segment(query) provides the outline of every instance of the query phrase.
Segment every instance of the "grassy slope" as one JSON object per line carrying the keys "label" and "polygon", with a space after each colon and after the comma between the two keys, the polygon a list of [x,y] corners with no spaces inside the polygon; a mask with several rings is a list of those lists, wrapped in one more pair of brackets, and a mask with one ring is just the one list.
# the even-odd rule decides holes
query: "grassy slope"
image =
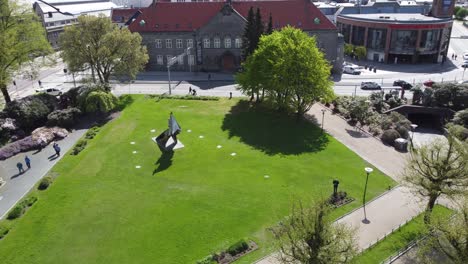
{"label": "grassy slope", "polygon": [[[420,215],[405,225],[401,227],[401,228],[378,243],[373,247],[354,259],[353,263],[360,264],[370,264],[381,263],[382,261],[396,253],[407,245],[414,240],[422,237],[427,231],[424,224],[423,219],[423,214]],[[443,215],[450,214],[451,210],[441,206],[436,206],[433,212],[436,216],[438,214]]]}
{"label": "grassy slope", "polygon": [[[298,123],[293,119],[273,114],[243,112],[243,107],[233,107],[234,114],[227,114],[236,101],[209,102],[168,100],[157,102],[137,96],[135,102],[124,111],[121,117],[106,125],[84,151],[77,156],[66,156],[53,170],[60,175],[47,191],[39,194],[39,200],[15,225],[6,238],[0,241],[0,259],[5,263],[191,263],[214,251],[223,249],[242,237],[249,237],[259,242],[261,249],[239,261],[248,262],[272,251],[266,229],[286,215],[293,199],[313,199],[332,192],[332,179],[340,179],[340,189],[346,191],[353,197],[361,197],[365,175],[363,169],[367,163],[329,136],[320,137],[320,129],[309,123]],[[174,156],[162,155],[150,138],[158,133],[149,133],[154,127],[159,132],[167,127],[167,117],[172,110],[184,130],[179,138],[187,147],[176,151]],[[395,182],[376,171],[368,187],[369,198],[376,196]],[[358,201],[334,211],[337,216],[360,205]],[[229,154],[233,152],[238,153],[234,158]],[[221,150],[215,147],[222,144]]]}

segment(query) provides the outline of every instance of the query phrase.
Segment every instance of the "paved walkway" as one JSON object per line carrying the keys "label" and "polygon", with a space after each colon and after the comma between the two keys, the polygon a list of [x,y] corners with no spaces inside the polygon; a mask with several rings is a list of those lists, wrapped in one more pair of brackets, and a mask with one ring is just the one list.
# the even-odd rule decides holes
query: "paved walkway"
{"label": "paved walkway", "polygon": [[[417,199],[413,197],[405,187],[399,186],[381,196],[367,204],[366,209],[367,217],[371,223],[365,224],[362,222],[363,218],[363,209],[355,210],[337,221],[348,224],[357,229],[358,243],[358,247],[362,250],[367,248],[376,241],[403,223],[417,215],[422,211],[423,206]],[[393,148],[385,146],[377,139],[364,133],[360,132],[349,125],[344,120],[326,110],[324,118],[324,127],[327,132],[371,164],[398,182],[401,180],[403,168],[405,167],[408,154],[397,152]],[[323,106],[316,104],[311,109],[308,114],[321,125]],[[258,261],[257,264],[269,264],[278,263],[275,253]]]}
{"label": "paved walkway", "polygon": [[[8,211],[25,195],[29,192],[40,179],[55,165],[86,131],[86,129],[81,129],[71,132],[65,139],[58,141],[62,154],[59,158],[49,161],[48,157],[55,153],[51,145],[47,146],[40,152],[33,154],[37,151],[32,151],[19,154],[4,161],[0,161],[0,176],[7,182],[4,186],[0,188],[0,219],[3,219]],[[22,162],[24,165],[24,159],[25,155],[30,156],[32,168],[20,175],[17,175],[18,171],[16,165],[18,161]]]}

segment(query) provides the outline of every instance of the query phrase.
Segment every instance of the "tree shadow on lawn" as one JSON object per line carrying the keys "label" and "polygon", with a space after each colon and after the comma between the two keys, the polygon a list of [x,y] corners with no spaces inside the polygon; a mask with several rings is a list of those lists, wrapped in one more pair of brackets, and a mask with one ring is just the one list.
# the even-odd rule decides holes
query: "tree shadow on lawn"
{"label": "tree shadow on lawn", "polygon": [[323,150],[328,143],[328,138],[322,132],[320,128],[314,124],[314,120],[309,121],[304,118],[300,118],[271,110],[266,109],[260,106],[251,108],[248,101],[241,101],[232,107],[229,113],[225,116],[222,126],[222,131],[229,131],[229,137],[240,137],[242,142],[262,151],[268,155],[283,154],[289,155],[299,154],[307,152],[317,152]]}
{"label": "tree shadow on lawn", "polygon": [[162,153],[160,157],[156,163],[154,164],[156,165],[160,165],[153,171],[153,175],[154,175],[167,169],[172,165],[172,159],[174,155],[174,151],[162,151]]}

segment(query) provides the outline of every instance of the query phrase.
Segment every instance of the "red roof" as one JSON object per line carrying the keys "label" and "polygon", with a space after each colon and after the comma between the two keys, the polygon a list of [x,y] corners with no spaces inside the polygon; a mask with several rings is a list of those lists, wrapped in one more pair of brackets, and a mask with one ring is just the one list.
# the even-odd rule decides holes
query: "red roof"
{"label": "red roof", "polygon": [[[151,6],[140,11],[144,12],[130,26],[130,30],[136,32],[163,32],[186,31],[193,31],[203,26],[211,20],[224,6],[226,2],[156,2]],[[308,0],[265,0],[261,1],[232,1],[232,8],[245,18],[247,17],[250,7],[259,8],[264,22],[267,23],[271,12],[274,28],[280,28],[289,25],[306,30],[336,30],[335,26],[313,3]],[[144,19],[144,24],[140,23]]]}
{"label": "red roof", "polygon": [[128,21],[139,9],[134,8],[131,8],[127,9],[112,9],[112,12],[111,17],[113,22],[120,23],[124,23]]}

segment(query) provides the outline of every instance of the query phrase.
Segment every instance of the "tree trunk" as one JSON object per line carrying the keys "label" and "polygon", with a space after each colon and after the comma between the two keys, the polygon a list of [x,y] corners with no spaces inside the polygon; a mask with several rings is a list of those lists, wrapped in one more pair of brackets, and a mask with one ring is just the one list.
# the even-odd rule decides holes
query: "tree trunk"
{"label": "tree trunk", "polygon": [[3,95],[5,102],[7,103],[11,102],[11,100],[10,96],[8,92],[7,85],[2,83],[0,85],[0,89]]}
{"label": "tree trunk", "polygon": [[432,211],[435,205],[435,203],[438,197],[438,195],[431,195],[429,198],[429,199],[425,212],[424,218],[424,222],[427,226],[428,225],[431,223],[431,217]]}

